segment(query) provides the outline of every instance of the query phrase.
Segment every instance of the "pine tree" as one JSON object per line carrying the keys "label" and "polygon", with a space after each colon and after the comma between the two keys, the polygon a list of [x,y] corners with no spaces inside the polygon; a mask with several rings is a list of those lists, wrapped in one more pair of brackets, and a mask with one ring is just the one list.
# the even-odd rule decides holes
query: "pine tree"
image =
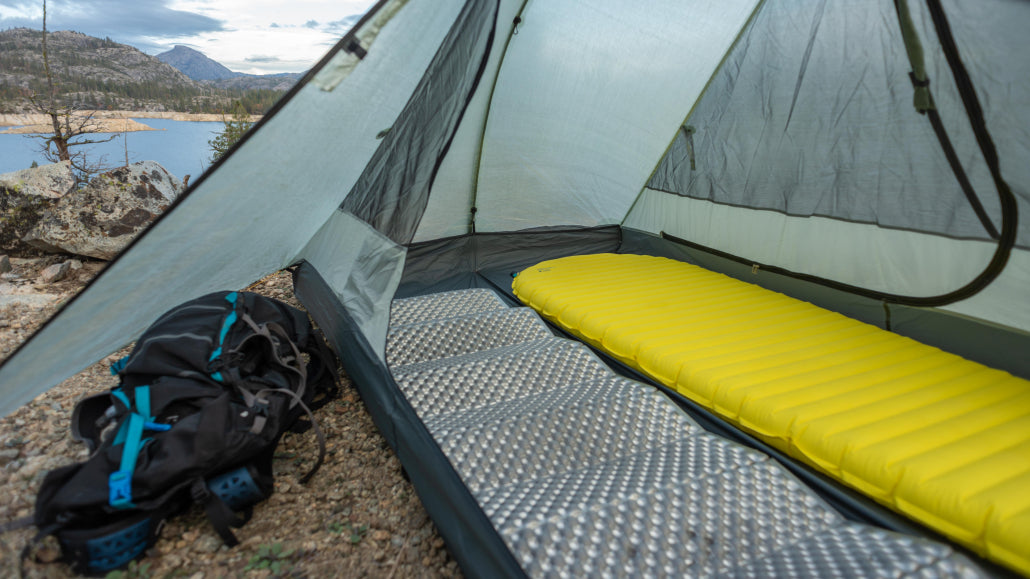
{"label": "pine tree", "polygon": [[248,112],[241,102],[238,100],[233,103],[232,117],[227,118],[223,117],[224,128],[222,132],[216,136],[213,140],[207,141],[214,154],[212,158],[212,162],[216,161],[230,150],[241,137],[249,130],[252,125]]}

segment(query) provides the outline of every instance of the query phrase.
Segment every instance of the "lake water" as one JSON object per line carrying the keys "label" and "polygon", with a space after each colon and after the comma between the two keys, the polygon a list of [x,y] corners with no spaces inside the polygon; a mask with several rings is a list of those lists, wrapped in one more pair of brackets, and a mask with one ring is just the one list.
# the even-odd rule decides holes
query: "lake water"
{"label": "lake water", "polygon": [[[207,142],[224,129],[224,124],[220,122],[189,122],[160,119],[135,119],[157,130],[122,133],[111,142],[74,148],[72,151],[86,149],[91,162],[106,156],[106,164],[112,168],[124,165],[126,143],[130,162],[149,160],[157,161],[180,181],[187,174],[191,175],[191,181],[195,181],[210,164],[212,153]],[[29,168],[34,160],[41,165],[47,163],[38,149],[40,141],[27,135],[0,134],[0,174]]]}

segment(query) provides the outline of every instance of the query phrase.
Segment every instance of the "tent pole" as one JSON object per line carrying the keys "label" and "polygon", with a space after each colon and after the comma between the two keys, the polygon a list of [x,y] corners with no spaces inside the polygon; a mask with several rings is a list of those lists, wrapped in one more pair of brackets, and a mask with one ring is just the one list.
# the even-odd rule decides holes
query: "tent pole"
{"label": "tent pole", "polygon": [[489,121],[493,98],[507,51],[513,37],[523,21],[523,16],[529,4],[529,0],[524,0],[517,16],[513,22],[502,50],[496,73],[491,84],[488,99],[485,118],[482,126],[478,145],[474,160],[474,170],[470,203],[469,226],[468,233],[476,234],[476,222],[478,187],[483,149],[486,131]]}

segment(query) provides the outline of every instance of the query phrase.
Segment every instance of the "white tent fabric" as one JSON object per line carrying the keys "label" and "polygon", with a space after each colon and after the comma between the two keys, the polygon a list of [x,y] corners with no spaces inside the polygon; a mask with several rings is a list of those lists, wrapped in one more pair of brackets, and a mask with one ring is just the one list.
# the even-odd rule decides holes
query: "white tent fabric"
{"label": "white tent fabric", "polygon": [[[491,43],[477,28],[475,48],[486,65],[450,68],[479,70],[440,158],[424,212],[414,216],[414,243],[431,243],[473,232],[488,233],[617,225],[657,235],[662,231],[763,263],[873,289],[920,296],[956,288],[981,271],[997,243],[984,238],[771,211],[766,207],[740,207],[646,187],[687,120],[721,110],[704,99],[715,96],[743,107],[723,134],[753,147],[738,156],[757,167],[750,180],[731,170],[711,182],[735,194],[775,182],[776,171],[798,171],[797,191],[820,193],[836,168],[849,187],[889,202],[893,189],[878,184],[899,177],[909,188],[929,179],[927,208],[937,210],[937,190],[956,196],[954,179],[924,121],[911,107],[910,67],[890,2],[796,4],[777,0],[659,0],[646,6],[570,0],[493,0],[498,10]],[[130,340],[168,307],[210,291],[242,287],[266,274],[305,259],[327,279],[368,340],[381,353],[388,302],[410,260],[410,249],[389,240],[367,223],[338,209],[373,157],[392,140],[381,135],[396,124],[416,88],[437,79],[431,64],[466,7],[462,0],[383,0],[288,100],[89,287],[0,368],[0,411],[5,413]],[[1026,3],[996,0],[973,3],[943,2],[1001,157],[1001,167],[1023,209],[1030,205],[1027,122],[1030,113],[1030,72],[1021,25],[1030,9]],[[960,159],[992,219],[999,221],[997,195],[926,11],[916,5],[913,13],[926,50],[931,86]],[[947,306],[952,312],[1030,332],[1028,225],[1023,224],[1005,272],[973,298]],[[790,156],[762,141],[769,129],[762,115],[788,101],[792,125],[813,129],[792,134]],[[778,68],[782,56],[800,47],[806,70]],[[911,140],[877,142],[892,122],[905,126]],[[854,60],[873,59],[865,80],[856,84]],[[813,135],[838,139],[840,148],[827,155]],[[849,123],[832,134],[833,111],[844,112]],[[855,145],[878,144],[883,163]],[[909,174],[907,156],[928,151]],[[836,207],[849,198],[822,198]],[[348,41],[356,41],[363,49],[348,52]]]}
{"label": "white tent fabric", "polygon": [[512,231],[535,227],[571,224],[589,226],[620,223],[683,119],[753,11],[755,0],[663,1],[647,3],[647,10],[620,11],[606,5],[564,0],[531,3],[523,26],[508,48],[496,87],[484,138],[479,177],[477,225],[478,231]]}
{"label": "white tent fabric", "polygon": [[[505,51],[496,49],[491,51],[484,76],[481,82],[482,89],[476,92],[455,135],[449,151],[441,165],[430,195],[432,201],[427,207],[413,241],[420,242],[466,234],[470,232],[471,212],[475,196],[475,184],[477,177],[483,132],[485,127],[497,76]],[[519,16],[525,4],[524,0],[501,0],[498,17],[498,38],[510,38],[515,27],[514,19]]]}
{"label": "white tent fabric", "polygon": [[371,50],[358,67],[331,92],[309,83],[215,170],[208,172],[192,192],[52,321],[22,351],[0,368],[0,413],[5,414],[138,336],[157,316],[177,304],[212,291],[239,288],[292,263],[336,209],[376,149],[378,133],[393,124],[463,3],[452,0],[445,2],[413,2],[401,9],[381,32],[372,47],[389,46],[390,50]]}

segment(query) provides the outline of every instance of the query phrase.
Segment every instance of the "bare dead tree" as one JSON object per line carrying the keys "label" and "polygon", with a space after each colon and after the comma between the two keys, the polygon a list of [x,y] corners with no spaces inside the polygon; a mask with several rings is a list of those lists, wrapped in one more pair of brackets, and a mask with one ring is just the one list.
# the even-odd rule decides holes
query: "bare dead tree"
{"label": "bare dead tree", "polygon": [[46,159],[52,162],[70,161],[73,167],[86,180],[91,175],[105,170],[104,160],[90,161],[85,151],[72,151],[72,147],[109,142],[120,134],[115,132],[104,138],[91,138],[82,136],[100,133],[102,128],[95,118],[96,110],[78,110],[69,106],[60,106],[57,99],[58,86],[51,68],[47,42],[46,12],[46,0],[43,5],[42,54],[48,92],[43,96],[32,94],[29,98],[34,108],[49,119],[52,133],[36,136],[42,140],[40,150]]}

